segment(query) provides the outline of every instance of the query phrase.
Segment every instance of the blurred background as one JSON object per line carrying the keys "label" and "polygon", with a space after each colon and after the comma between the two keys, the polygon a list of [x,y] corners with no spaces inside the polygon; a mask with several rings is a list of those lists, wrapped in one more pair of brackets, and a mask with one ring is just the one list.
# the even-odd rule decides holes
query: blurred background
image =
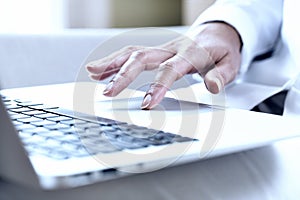
{"label": "blurred background", "polygon": [[171,26],[190,25],[202,11],[214,2],[214,0],[0,0],[0,32],[8,32],[21,33],[32,32],[36,33],[54,31],[72,28],[110,28],[133,27],[160,26]]}

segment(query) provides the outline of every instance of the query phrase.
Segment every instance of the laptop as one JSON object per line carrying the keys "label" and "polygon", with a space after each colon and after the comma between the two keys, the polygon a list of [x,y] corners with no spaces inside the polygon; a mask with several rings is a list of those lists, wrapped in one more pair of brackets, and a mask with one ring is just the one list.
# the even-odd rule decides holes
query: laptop
{"label": "laptop", "polygon": [[180,100],[176,93],[170,94],[154,109],[150,111],[141,110],[139,106],[143,98],[143,92],[127,89],[116,98],[110,98],[100,95],[105,85],[88,82],[62,84],[1,90],[0,103],[0,132],[0,174],[4,179],[35,188],[46,190],[51,190],[72,188],[132,175],[137,175],[178,165],[197,161],[266,145],[279,140],[300,136],[300,125],[296,119],[230,108],[218,105],[210,105]]}

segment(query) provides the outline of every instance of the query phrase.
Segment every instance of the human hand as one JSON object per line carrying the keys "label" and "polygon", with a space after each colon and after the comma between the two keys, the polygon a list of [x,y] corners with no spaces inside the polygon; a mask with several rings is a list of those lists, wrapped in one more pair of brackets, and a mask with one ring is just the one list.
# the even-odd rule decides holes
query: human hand
{"label": "human hand", "polygon": [[102,59],[91,62],[86,65],[86,69],[90,74],[90,78],[94,80],[102,80],[115,75],[102,93],[107,96],[116,96],[132,82],[142,71],[158,69],[158,71],[154,81],[151,85],[144,98],[141,109],[152,109],[161,101],[168,90],[176,80],[189,73],[199,73],[203,78],[207,89],[212,93],[217,94],[223,89],[225,85],[233,80],[237,74],[240,66],[241,58],[240,52],[241,42],[238,33],[230,26],[224,23],[218,22],[214,22],[201,25],[193,30],[191,30],[187,36],[180,37],[165,44],[155,47],[130,46],[122,49]]}

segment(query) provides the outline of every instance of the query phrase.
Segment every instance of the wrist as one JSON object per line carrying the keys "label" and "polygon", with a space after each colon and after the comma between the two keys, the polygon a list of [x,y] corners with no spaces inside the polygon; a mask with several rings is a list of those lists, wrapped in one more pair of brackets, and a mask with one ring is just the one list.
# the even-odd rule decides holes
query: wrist
{"label": "wrist", "polygon": [[219,25],[226,26],[229,31],[233,33],[232,34],[236,36],[235,38],[237,38],[239,49],[240,51],[240,53],[243,47],[243,42],[242,38],[240,34],[235,27],[228,23],[224,21],[220,20],[216,20],[212,21],[208,21],[202,24],[204,25],[215,24]]}

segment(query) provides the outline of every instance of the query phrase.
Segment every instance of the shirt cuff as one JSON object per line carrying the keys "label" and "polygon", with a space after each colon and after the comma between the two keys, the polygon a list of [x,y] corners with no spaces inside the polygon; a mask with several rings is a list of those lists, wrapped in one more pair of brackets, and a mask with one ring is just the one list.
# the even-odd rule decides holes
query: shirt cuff
{"label": "shirt cuff", "polygon": [[260,54],[264,53],[271,49],[274,45],[274,39],[266,39],[262,41],[257,37],[261,37],[261,24],[263,23],[255,22],[260,19],[254,20],[252,16],[256,16],[255,10],[250,7],[244,5],[228,4],[221,4],[215,3],[215,4],[203,12],[193,24],[190,29],[191,31],[197,26],[201,24],[206,23],[212,21],[223,21],[232,26],[237,30],[240,35],[243,45],[241,52],[242,60],[240,71],[240,75],[246,72],[253,58]]}

